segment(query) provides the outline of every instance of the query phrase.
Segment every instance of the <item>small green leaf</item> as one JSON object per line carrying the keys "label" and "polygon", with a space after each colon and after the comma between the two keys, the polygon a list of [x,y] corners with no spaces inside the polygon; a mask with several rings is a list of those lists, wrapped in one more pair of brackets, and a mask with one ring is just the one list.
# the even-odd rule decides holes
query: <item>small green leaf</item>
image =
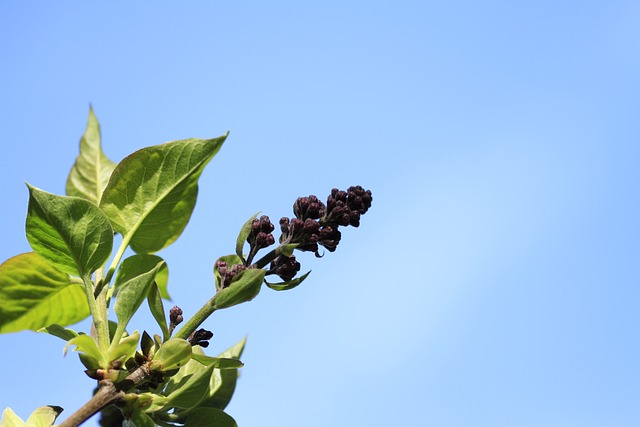
{"label": "small green leaf", "polygon": [[[212,391],[209,397],[202,402],[201,406],[213,407],[223,410],[229,403],[234,393],[239,373],[237,369],[230,369],[220,370],[216,369],[213,373],[212,380]],[[246,343],[246,337],[219,355],[220,358],[236,359],[240,359]]]}
{"label": "small green leaf", "polygon": [[237,424],[233,418],[221,410],[216,408],[198,408],[189,413],[185,427],[198,427],[205,426],[228,427],[237,427]]}
{"label": "small green leaf", "polygon": [[118,319],[118,332],[122,333],[133,315],[138,309],[147,296],[149,289],[153,282],[157,273],[164,264],[163,258],[153,255],[133,255],[123,261],[118,271],[115,284],[117,290],[118,290],[114,307],[114,311]]}
{"label": "small green leaf", "polygon": [[182,367],[191,359],[192,351],[192,345],[187,341],[182,339],[174,338],[163,343],[161,347],[156,352],[150,364],[150,369],[152,370],[167,371]]}
{"label": "small green leaf", "polygon": [[212,357],[204,355],[193,353],[192,358],[205,366],[209,366],[213,365],[217,369],[237,369],[243,367],[244,365],[240,360],[231,358]]}
{"label": "small green leaf", "polygon": [[13,257],[0,265],[0,333],[15,332],[25,330],[38,330],[53,324],[68,325],[76,323],[86,318],[90,314],[83,286],[71,282],[69,276],[35,253],[31,252]]}
{"label": "small green leaf", "polygon": [[297,278],[288,281],[277,283],[270,283],[265,280],[265,284],[270,288],[278,291],[289,290],[295,288],[307,278],[311,271],[310,271]]}
{"label": "small green leaf", "polygon": [[125,158],[116,166],[102,196],[100,206],[109,218],[115,231],[122,234],[133,250],[138,253],[151,253],[161,250],[176,240],[188,223],[196,202],[198,187],[198,180],[205,166],[219,150],[226,138],[225,135],[214,139],[190,139],[171,142],[141,149]]}
{"label": "small green leaf", "polygon": [[148,392],[144,393],[135,394],[131,393],[125,396],[125,401],[130,405],[138,408],[146,413],[152,413],[157,411],[161,409],[166,403],[167,399],[165,396]]}
{"label": "small green leaf", "polygon": [[169,271],[166,263],[158,272],[156,276],[155,282],[159,288],[160,294],[162,298],[170,301],[171,299],[167,289],[168,287]]}
{"label": "small green leaf", "polygon": [[133,357],[137,347],[140,336],[139,332],[135,331],[134,333],[120,340],[118,344],[110,353],[108,358],[110,363],[116,360],[124,361],[131,357]]}
{"label": "small green leaf", "polygon": [[84,199],[73,197],[54,195],[27,184],[29,189],[30,195],[26,224],[27,239],[34,250],[66,273],[83,277],[89,275],[105,263],[111,253],[113,242],[113,231],[108,219],[97,206]]}
{"label": "small green leaf", "polygon": [[75,337],[68,341],[64,349],[65,356],[68,350],[71,345],[76,345],[76,351],[79,351],[96,360],[99,362],[101,367],[107,367],[107,362],[104,356],[98,347],[95,340],[89,335],[82,334]]}
{"label": "small green leaf", "polygon": [[44,406],[37,409],[31,414],[26,423],[27,427],[51,427],[57,418],[63,410],[60,406]]}
{"label": "small green leaf", "polygon": [[164,308],[160,291],[155,281],[151,286],[148,293],[147,299],[150,310],[154,318],[158,324],[162,332],[163,336],[163,340],[166,341],[169,339],[169,332],[167,324],[166,319]]}
{"label": "small green leaf", "polygon": [[234,279],[228,287],[217,292],[213,300],[213,304],[216,309],[221,309],[228,308],[235,305],[252,300],[259,293],[266,271],[261,269],[248,269],[239,273]]}
{"label": "small green leaf", "polygon": [[242,262],[244,262],[243,249],[247,238],[251,232],[253,222],[259,213],[259,212],[255,214],[248,220],[242,226],[236,241],[236,253],[238,257],[242,259]]}
{"label": "small green leaf", "polygon": [[103,152],[101,147],[100,132],[100,126],[92,108],[90,109],[87,126],[85,132],[80,141],[80,152],[68,176],[66,186],[66,194],[69,196],[74,196],[86,199],[96,205],[99,205],[103,190],[107,184],[115,165]]}
{"label": "small green leaf", "polygon": [[296,243],[293,243],[284,245],[278,247],[277,252],[287,257],[290,257],[293,253],[295,249],[300,244]]}
{"label": "small green leaf", "polygon": [[65,328],[58,324],[54,324],[40,329],[36,332],[44,332],[62,339],[62,340],[67,341],[74,338],[74,337],[78,336],[78,333],[71,329]]}

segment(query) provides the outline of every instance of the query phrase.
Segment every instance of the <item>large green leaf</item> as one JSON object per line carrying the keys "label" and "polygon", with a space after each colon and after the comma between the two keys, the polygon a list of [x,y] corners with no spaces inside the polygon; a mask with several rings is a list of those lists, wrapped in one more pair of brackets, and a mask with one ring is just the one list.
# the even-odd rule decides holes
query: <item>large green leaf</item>
{"label": "large green leaf", "polygon": [[233,418],[221,410],[216,408],[197,408],[188,415],[187,421],[184,427],[199,427],[204,426],[227,427],[237,427],[237,424]]}
{"label": "large green leaf", "polygon": [[114,307],[114,311],[118,319],[118,331],[123,332],[131,318],[143,302],[147,297],[150,287],[153,283],[157,273],[161,269],[164,264],[162,258],[154,255],[138,254],[130,257],[124,260],[118,271],[115,285],[118,291]]}
{"label": "large green leaf", "polygon": [[[237,369],[227,369],[221,370],[217,369],[213,371],[212,382],[216,386],[212,386],[212,392],[210,396],[201,403],[201,406],[212,407],[220,409],[224,409],[230,401],[234,393],[239,373]],[[220,358],[224,358],[239,359],[244,349],[246,342],[246,337],[219,355]]]}
{"label": "large green leaf", "polygon": [[184,379],[186,380],[180,383],[178,387],[171,393],[167,396],[168,398],[165,404],[165,409],[172,408],[190,409],[198,406],[200,402],[210,396],[211,390],[211,382],[212,374],[215,366],[211,365],[201,370],[199,370]]}
{"label": "large green leaf", "polygon": [[82,286],[71,282],[69,276],[35,253],[31,252],[16,256],[4,262],[0,267],[0,333],[13,332],[24,330],[35,330],[55,324],[70,325],[86,318],[90,314],[85,293]]}
{"label": "large green leaf", "polygon": [[123,235],[135,252],[142,253],[155,252],[167,246],[176,240],[187,225],[196,202],[198,187],[197,182],[205,166],[218,151],[226,138],[225,135],[215,139],[190,139],[171,142],[141,149],[125,158],[116,167],[103,193],[100,205],[111,221],[114,229]]}
{"label": "large green leaf", "polygon": [[35,251],[66,273],[82,276],[89,275],[98,268],[107,260],[111,253],[113,241],[113,231],[108,219],[97,206],[86,200],[76,197],[54,195],[29,185],[30,197],[26,225],[27,239]]}
{"label": "large green leaf", "polygon": [[88,200],[97,205],[99,204],[103,190],[106,186],[110,176],[116,165],[104,154],[101,147],[100,130],[100,126],[92,108],[90,108],[87,126],[85,132],[80,141],[80,152],[68,176],[66,187],[66,194],[70,196],[76,196]]}

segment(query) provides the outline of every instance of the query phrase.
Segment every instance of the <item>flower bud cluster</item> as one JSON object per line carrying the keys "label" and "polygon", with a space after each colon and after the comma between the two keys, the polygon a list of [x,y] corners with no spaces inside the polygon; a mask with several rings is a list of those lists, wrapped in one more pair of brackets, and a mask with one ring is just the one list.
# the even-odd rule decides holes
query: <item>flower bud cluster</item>
{"label": "flower bud cluster", "polygon": [[269,273],[278,275],[282,279],[286,281],[292,280],[295,276],[300,270],[301,266],[299,262],[298,262],[293,254],[292,256],[278,255],[271,263]]}
{"label": "flower bud cluster", "polygon": [[[318,257],[320,245],[331,252],[335,251],[342,237],[339,227],[351,226],[356,227],[360,226],[360,217],[367,212],[373,200],[371,192],[359,186],[353,186],[344,191],[333,188],[325,204],[313,195],[298,198],[293,205],[294,218],[282,217],[279,223],[282,234],[279,240],[280,244],[297,244],[297,250],[314,252]],[[281,254],[271,262],[269,274],[276,274],[284,280],[291,280],[300,269],[300,265],[293,256],[288,257]]]}
{"label": "flower bud cluster", "polygon": [[371,206],[372,200],[371,191],[365,190],[360,186],[352,186],[346,191],[339,190],[334,188],[328,196],[326,205],[315,196],[301,197],[296,200],[293,207],[295,218],[290,219],[285,217],[280,220],[280,226],[282,233],[279,243],[298,243],[297,249],[304,251],[311,251],[318,254],[319,246],[322,246],[331,252],[335,250],[341,239],[341,233],[338,226],[348,226],[359,227],[361,215],[365,214]]}
{"label": "flower bud cluster", "polygon": [[227,262],[220,260],[216,262],[215,266],[217,269],[221,279],[219,286],[220,290],[228,287],[236,276],[242,271],[246,270],[247,267],[241,264],[235,264],[229,267]]}
{"label": "flower bud cluster", "polygon": [[254,219],[251,226],[251,231],[247,238],[247,241],[253,249],[257,250],[265,248],[274,244],[275,243],[275,239],[272,233],[275,227],[271,222],[268,216],[263,215],[258,219]]}

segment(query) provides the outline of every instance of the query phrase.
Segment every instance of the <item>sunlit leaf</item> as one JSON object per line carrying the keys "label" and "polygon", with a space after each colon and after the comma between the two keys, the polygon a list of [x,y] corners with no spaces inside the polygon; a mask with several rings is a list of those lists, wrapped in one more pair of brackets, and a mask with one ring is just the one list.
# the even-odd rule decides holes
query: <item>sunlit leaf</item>
{"label": "sunlit leaf", "polygon": [[120,340],[118,344],[110,353],[108,358],[110,362],[117,360],[123,361],[133,356],[136,350],[140,336],[139,332],[135,331],[134,333]]}
{"label": "sunlit leaf", "polygon": [[35,252],[54,264],[63,271],[70,274],[80,276],[89,275],[101,266],[111,254],[113,239],[113,231],[108,219],[97,206],[84,199],[73,197],[55,195],[28,185],[30,194],[29,204],[26,225],[27,238]]}
{"label": "sunlit leaf", "polygon": [[0,423],[0,427],[22,427],[26,426],[25,422],[19,417],[15,413],[11,408],[6,408],[3,412],[2,420],[1,418]]}
{"label": "sunlit leaf", "polygon": [[65,356],[70,346],[75,345],[76,347],[76,351],[79,351],[94,359],[99,362],[102,367],[106,367],[107,363],[106,358],[99,349],[95,340],[91,336],[82,334],[75,337],[68,341],[64,350]]}
{"label": "sunlit leaf", "polygon": [[111,221],[114,229],[122,234],[133,250],[139,253],[148,253],[155,252],[169,245],[179,237],[189,220],[196,202],[198,187],[198,180],[205,166],[219,150],[227,136],[211,139],[190,139],[171,142],[141,149],[125,158],[116,167],[104,191],[100,205]]}
{"label": "sunlit leaf", "polygon": [[81,321],[89,315],[89,310],[83,286],[71,282],[69,276],[35,253],[29,252],[14,257],[4,262],[0,267],[0,333],[15,332],[23,330],[35,330],[55,324],[68,325]]}
{"label": "sunlit leaf", "polygon": [[123,261],[118,271],[115,285],[118,291],[114,307],[114,311],[118,319],[118,331],[123,332],[131,318],[146,298],[150,287],[155,279],[157,273],[164,264],[163,258],[153,255],[144,255],[140,254],[131,256]]}
{"label": "sunlit leaf", "polygon": [[64,410],[58,406],[44,406],[37,409],[31,414],[26,423],[27,427],[51,427],[54,423],[56,419],[60,414]]}
{"label": "sunlit leaf", "polygon": [[44,332],[62,339],[62,340],[67,341],[79,335],[76,331],[64,327],[58,324],[52,324],[52,325],[38,329],[38,332]]}
{"label": "sunlit leaf", "polygon": [[104,154],[101,147],[100,132],[100,126],[92,108],[90,109],[87,126],[85,132],[80,141],[80,152],[68,176],[66,187],[66,194],[69,196],[74,196],[83,198],[97,205],[99,204],[103,190],[106,186],[109,178],[116,165]]}

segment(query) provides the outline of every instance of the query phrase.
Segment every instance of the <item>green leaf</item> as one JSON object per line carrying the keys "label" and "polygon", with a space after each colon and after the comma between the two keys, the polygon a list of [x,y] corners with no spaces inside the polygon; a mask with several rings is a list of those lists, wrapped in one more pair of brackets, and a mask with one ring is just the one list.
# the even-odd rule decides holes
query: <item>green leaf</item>
{"label": "green leaf", "polygon": [[240,360],[231,358],[210,357],[205,355],[193,353],[192,356],[193,359],[206,366],[210,366],[212,365],[217,369],[237,369],[243,367],[244,365]]}
{"label": "green leaf", "polygon": [[26,226],[27,238],[34,251],[38,253],[66,273],[83,277],[89,275],[105,263],[111,253],[113,242],[113,231],[108,219],[97,206],[82,198],[54,195],[27,184],[29,189],[30,195]]}
{"label": "green leaf", "polygon": [[168,292],[168,285],[169,271],[166,263],[158,272],[156,276],[155,282],[159,288],[160,294],[162,298],[170,301],[171,300],[170,296]]}
{"label": "green leaf", "polygon": [[162,332],[164,341],[167,341],[170,337],[163,304],[159,289],[155,281],[151,286],[148,293],[147,299],[150,310],[154,318],[158,324]]}
{"label": "green leaf", "polygon": [[3,416],[0,422],[0,427],[22,427],[26,426],[25,422],[19,417],[15,413],[11,408],[6,408],[3,412]]}
{"label": "green leaf", "polygon": [[119,334],[123,332],[131,318],[146,298],[150,288],[155,278],[157,273],[164,264],[163,258],[153,255],[144,255],[134,255],[124,260],[118,270],[115,285],[118,291],[114,307],[114,311],[118,319],[118,328]]}
{"label": "green leaf", "polygon": [[68,341],[64,349],[65,356],[69,348],[72,344],[76,346],[76,351],[79,351],[96,360],[99,362],[101,367],[106,368],[108,362],[98,347],[95,340],[89,335],[82,334],[75,337]]}
{"label": "green leaf", "polygon": [[92,108],[90,108],[87,126],[85,132],[80,141],[80,152],[68,176],[66,186],[66,194],[69,196],[76,196],[87,200],[96,205],[99,205],[103,190],[106,186],[110,176],[116,165],[104,154],[101,147],[100,130],[100,126]]}
{"label": "green leaf", "polygon": [[307,278],[311,271],[309,271],[303,275],[298,278],[292,279],[293,280],[277,283],[270,283],[265,280],[265,284],[270,288],[278,291],[289,290],[295,288]]}
{"label": "green leaf", "polygon": [[283,245],[277,248],[277,253],[289,257],[293,254],[294,250],[298,245],[299,247],[299,243],[293,243],[289,244]]}
{"label": "green leaf", "polygon": [[79,335],[76,331],[64,327],[58,324],[52,324],[52,325],[38,329],[37,333],[38,332],[45,332],[56,337],[60,338],[65,341],[68,341]]}
{"label": "green leaf", "polygon": [[141,410],[134,410],[130,416],[130,418],[124,421],[122,425],[124,427],[156,427],[156,425],[152,418]]}
{"label": "green leaf", "polygon": [[152,413],[157,411],[161,409],[165,404],[167,400],[165,396],[149,392],[143,393],[138,392],[136,393],[130,393],[125,396],[125,401],[128,405],[139,409],[147,413]]}
{"label": "green leaf", "polygon": [[192,376],[196,373],[206,369],[206,367],[193,359],[193,354],[198,354],[203,355],[204,353],[201,347],[197,346],[192,347],[192,359],[177,372],[174,376],[170,377],[164,390],[164,395],[169,395],[178,389]]}
{"label": "green leaf", "polygon": [[259,213],[254,214],[251,218],[244,223],[238,235],[236,243],[236,254],[244,263],[243,248],[246,242],[247,238],[251,232],[252,224],[255,219]]}
{"label": "green leaf", "polygon": [[124,361],[131,357],[133,357],[140,339],[140,335],[138,331],[135,331],[134,333],[120,340],[118,344],[109,354],[109,362],[114,362],[112,361],[119,360]]}
{"label": "green leaf", "polygon": [[216,408],[198,408],[189,413],[185,427],[198,427],[205,426],[228,427],[237,427],[237,424],[233,418],[221,410]]}
{"label": "green leaf", "polygon": [[114,229],[122,235],[136,253],[149,253],[158,251],[175,241],[186,227],[195,205],[198,188],[198,180],[205,166],[218,151],[226,138],[225,135],[214,139],[190,139],[171,142],[141,149],[125,158],[116,167],[103,194],[100,205],[111,221]]}
{"label": "green leaf", "polygon": [[31,414],[26,423],[27,427],[51,427],[57,418],[63,410],[60,406],[44,406],[37,409]]}
{"label": "green leaf", "polygon": [[[214,407],[222,410],[227,406],[231,399],[235,390],[237,379],[239,374],[237,369],[227,369],[223,370],[214,370],[212,381],[215,385],[212,389],[210,397],[203,401],[201,406]],[[220,358],[235,359],[240,359],[246,343],[246,337],[219,355]]]}
{"label": "green leaf", "polygon": [[215,309],[222,309],[231,307],[238,304],[252,300],[259,293],[266,271],[261,269],[248,269],[241,272],[237,275],[228,287],[218,291],[214,297],[213,302]]}
{"label": "green leaf", "polygon": [[0,265],[0,333],[15,332],[25,330],[35,330],[55,324],[71,325],[84,319],[90,314],[84,290],[81,285],[71,283],[68,275],[64,273],[35,253],[29,252],[13,257]]}
{"label": "green leaf", "polygon": [[182,367],[188,363],[191,358],[192,352],[192,345],[187,341],[182,339],[174,338],[162,343],[162,345],[155,354],[150,364],[150,369],[152,370],[167,371]]}
{"label": "green leaf", "polygon": [[200,402],[207,398],[210,395],[212,374],[214,370],[214,366],[209,366],[204,369],[195,372],[191,375],[187,377],[185,381],[180,383],[178,387],[174,391],[169,394],[164,409],[175,408],[190,409],[198,406]]}

